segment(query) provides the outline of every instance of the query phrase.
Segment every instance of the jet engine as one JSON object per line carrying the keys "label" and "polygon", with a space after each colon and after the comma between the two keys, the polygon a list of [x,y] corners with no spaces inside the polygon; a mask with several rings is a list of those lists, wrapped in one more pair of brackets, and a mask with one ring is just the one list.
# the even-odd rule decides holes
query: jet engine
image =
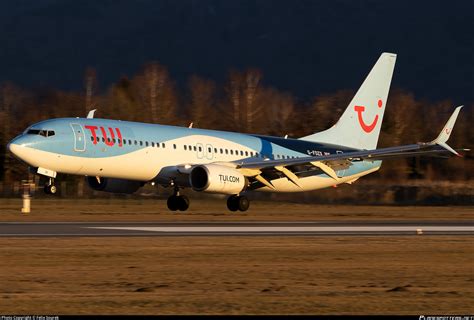
{"label": "jet engine", "polygon": [[143,183],[139,181],[127,180],[123,179],[107,178],[100,178],[99,181],[96,177],[92,177],[88,176],[90,177],[86,177],[87,182],[90,187],[94,190],[114,193],[118,193],[131,194],[137,191],[139,188],[143,186]]}
{"label": "jet engine", "polygon": [[189,178],[190,185],[195,191],[226,194],[237,194],[244,190],[247,185],[247,179],[237,170],[225,166],[213,164],[208,164],[206,165],[199,165],[194,167],[191,171]]}

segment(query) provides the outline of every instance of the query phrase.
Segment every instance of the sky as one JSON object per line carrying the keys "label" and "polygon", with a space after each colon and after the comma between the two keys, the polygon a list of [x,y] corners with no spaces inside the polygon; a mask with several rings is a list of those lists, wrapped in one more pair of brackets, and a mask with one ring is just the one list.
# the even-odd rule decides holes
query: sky
{"label": "sky", "polygon": [[99,88],[103,91],[122,76],[134,76],[146,62],[157,61],[166,66],[179,87],[183,88],[189,76],[195,74],[223,84],[230,69],[258,68],[262,70],[265,85],[289,92],[301,99],[310,99],[318,95],[344,89],[356,90],[381,53],[386,51],[398,54],[392,86],[412,92],[417,98],[438,101],[448,99],[455,104],[474,103],[474,0],[453,1],[315,0],[127,0],[14,0],[0,2],[0,82],[9,81],[24,87],[48,87],[77,91],[82,90],[84,71],[88,66],[97,69]]}

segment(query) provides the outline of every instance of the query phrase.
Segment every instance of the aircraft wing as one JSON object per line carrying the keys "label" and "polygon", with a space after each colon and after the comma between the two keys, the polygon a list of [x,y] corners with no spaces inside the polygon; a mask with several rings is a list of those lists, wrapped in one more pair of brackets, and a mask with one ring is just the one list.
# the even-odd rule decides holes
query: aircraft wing
{"label": "aircraft wing", "polygon": [[[462,106],[456,108],[448,121],[436,139],[430,142],[423,142],[414,144],[370,150],[363,150],[320,156],[311,156],[292,159],[265,160],[253,162],[246,162],[236,163],[236,168],[246,176],[253,177],[264,185],[271,187],[271,183],[260,174],[266,171],[271,176],[272,171],[285,175],[296,184],[298,179],[296,171],[306,170],[308,171],[318,169],[318,168],[331,177],[337,180],[336,170],[350,166],[354,161],[375,160],[415,156],[444,156],[452,154],[461,156],[458,152],[450,147],[446,143],[451,133],[460,110]],[[460,151],[469,151],[469,149],[460,149]]]}

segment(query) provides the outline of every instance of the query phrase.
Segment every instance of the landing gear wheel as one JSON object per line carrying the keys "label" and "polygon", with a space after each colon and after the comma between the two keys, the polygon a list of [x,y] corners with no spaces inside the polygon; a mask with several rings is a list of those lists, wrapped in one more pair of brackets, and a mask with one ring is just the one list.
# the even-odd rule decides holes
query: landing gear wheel
{"label": "landing gear wheel", "polygon": [[57,190],[56,186],[52,184],[50,185],[45,185],[44,190],[44,191],[46,194],[50,194],[51,195],[56,194]]}
{"label": "landing gear wheel", "polygon": [[232,195],[234,196],[230,196],[227,200],[227,206],[230,211],[237,211],[238,209],[238,205],[237,200],[238,196]]}
{"label": "landing gear wheel", "polygon": [[250,203],[247,197],[243,196],[239,196],[237,199],[238,207],[239,210],[243,212],[248,210]]}
{"label": "landing gear wheel", "polygon": [[186,211],[189,207],[189,204],[190,202],[188,197],[183,195],[179,195],[181,196],[177,196],[178,200],[178,210],[182,211]]}
{"label": "landing gear wheel", "polygon": [[185,211],[189,208],[189,204],[190,202],[187,196],[181,195],[173,195],[168,198],[167,205],[170,211],[176,211],[178,210],[181,211]]}
{"label": "landing gear wheel", "polygon": [[230,211],[236,211],[238,210],[243,212],[248,210],[250,204],[248,198],[244,196],[240,196],[234,195],[228,198],[227,202],[227,206]]}
{"label": "landing gear wheel", "polygon": [[179,207],[178,198],[178,196],[173,195],[168,198],[167,203],[168,209],[172,211],[177,211]]}

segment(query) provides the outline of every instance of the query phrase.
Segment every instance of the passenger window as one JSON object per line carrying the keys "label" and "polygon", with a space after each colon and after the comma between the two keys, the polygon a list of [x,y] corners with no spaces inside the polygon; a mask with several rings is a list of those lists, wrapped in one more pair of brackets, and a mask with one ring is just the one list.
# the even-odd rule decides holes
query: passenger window
{"label": "passenger window", "polygon": [[173,148],[176,149],[176,144],[173,144]]}
{"label": "passenger window", "polygon": [[220,148],[220,153],[223,154],[223,150],[224,149]]}
{"label": "passenger window", "polygon": [[197,150],[196,146],[193,146],[193,150],[196,151],[197,151]]}
{"label": "passenger window", "polygon": [[225,149],[225,153],[227,156],[228,153],[228,149]]}
{"label": "passenger window", "polygon": [[140,141],[140,146],[143,146],[143,141]]}
{"label": "passenger window", "polygon": [[232,156],[233,154],[233,150],[231,148],[230,153]]}
{"label": "passenger window", "polygon": [[184,149],[186,152],[187,149],[187,145],[184,145]]}
{"label": "passenger window", "polygon": [[200,152],[202,151],[202,147],[200,145],[198,149],[199,149],[199,153]]}
{"label": "passenger window", "polygon": [[208,148],[208,152],[211,153],[212,151],[212,150],[209,146]]}
{"label": "passenger window", "polygon": [[218,151],[217,148],[214,148],[214,153],[216,153],[217,155]]}
{"label": "passenger window", "polygon": [[154,147],[155,147],[155,143],[153,142],[151,142],[151,146]]}
{"label": "passenger window", "polygon": [[91,136],[91,141],[93,142],[94,141],[94,137]]}
{"label": "passenger window", "polygon": [[248,156],[249,155],[248,151],[245,151],[245,156]]}
{"label": "passenger window", "polygon": [[165,143],[162,143],[162,148],[165,148],[166,147]]}
{"label": "passenger window", "polygon": [[148,140],[147,142],[146,140],[145,144],[148,148],[149,145]]}

